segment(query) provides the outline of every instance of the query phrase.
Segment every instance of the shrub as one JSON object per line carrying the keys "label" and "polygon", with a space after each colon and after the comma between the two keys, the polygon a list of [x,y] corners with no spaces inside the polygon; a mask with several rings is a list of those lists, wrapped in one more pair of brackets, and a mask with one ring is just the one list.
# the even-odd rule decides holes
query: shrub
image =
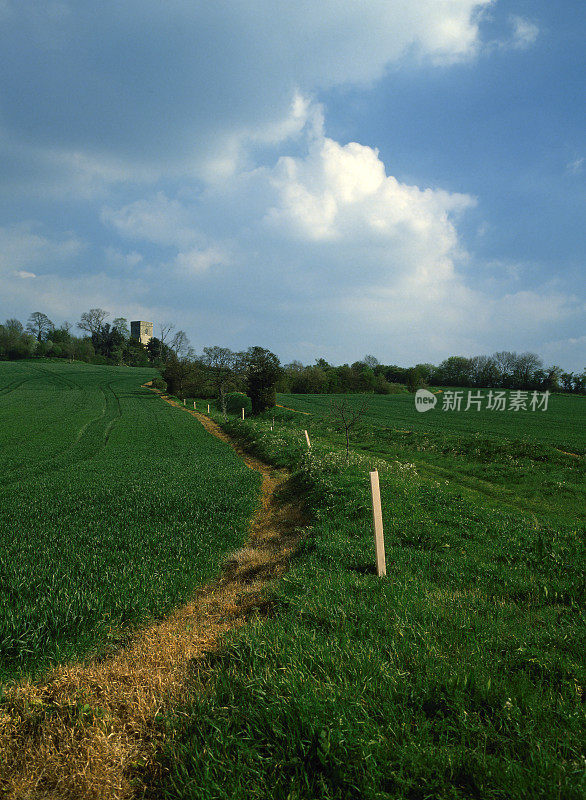
{"label": "shrub", "polygon": [[252,403],[250,398],[246,394],[238,392],[233,392],[226,395],[226,410],[231,413],[240,413],[242,408],[244,408],[246,416],[252,412]]}
{"label": "shrub", "polygon": [[165,380],[161,377],[157,377],[152,380],[152,387],[162,392],[167,392],[167,384]]}

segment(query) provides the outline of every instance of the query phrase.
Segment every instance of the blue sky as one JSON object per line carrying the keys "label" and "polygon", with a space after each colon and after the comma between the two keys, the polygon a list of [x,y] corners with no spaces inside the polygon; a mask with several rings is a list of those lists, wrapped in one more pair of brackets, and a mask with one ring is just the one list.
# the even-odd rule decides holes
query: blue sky
{"label": "blue sky", "polygon": [[56,323],[77,321],[83,311],[100,305],[114,316],[173,323],[186,331],[196,351],[213,343],[239,350],[258,343],[289,360],[351,362],[370,352],[384,363],[410,364],[504,349],[539,352],[547,363],[581,371],[586,363],[584,281],[586,166],[584,75],[585,5],[577,0],[444,0],[294,1],[102,0],[0,0],[0,319],[43,311]]}

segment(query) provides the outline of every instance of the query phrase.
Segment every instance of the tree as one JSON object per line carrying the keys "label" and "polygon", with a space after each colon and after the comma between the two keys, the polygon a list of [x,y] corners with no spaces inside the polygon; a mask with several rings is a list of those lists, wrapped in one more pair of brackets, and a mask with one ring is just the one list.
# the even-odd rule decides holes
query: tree
{"label": "tree", "polygon": [[203,347],[202,362],[208,367],[216,396],[220,399],[224,391],[227,382],[233,383],[234,378],[232,372],[233,365],[235,360],[235,355],[230,349],[217,346]]}
{"label": "tree", "polygon": [[137,340],[131,337],[128,337],[123,344],[122,352],[123,362],[129,366],[148,366],[149,362],[149,356],[146,347]]}
{"label": "tree", "polygon": [[470,384],[471,366],[471,360],[462,356],[451,356],[443,361],[439,366],[436,373],[436,380],[440,385],[447,386],[465,386]]}
{"label": "tree", "polygon": [[47,338],[48,335],[54,327],[53,322],[44,313],[36,311],[32,313],[28,319],[26,331],[35,336],[38,342],[40,342]]}
{"label": "tree", "polygon": [[365,355],[363,359],[363,361],[366,365],[368,367],[373,370],[379,365],[379,362],[377,358],[372,355]]}
{"label": "tree", "polygon": [[91,335],[99,333],[103,325],[104,320],[110,313],[100,308],[93,308],[88,311],[83,313],[77,326]]}
{"label": "tree", "polygon": [[171,350],[175,353],[178,358],[183,358],[188,355],[189,345],[189,339],[183,330],[179,330],[174,335],[170,345]]}
{"label": "tree", "polygon": [[368,409],[369,405],[368,400],[364,400],[359,407],[351,405],[346,398],[331,400],[329,404],[330,414],[334,427],[344,432],[346,443],[346,451],[347,461],[349,461],[349,443],[350,431],[357,425]]}
{"label": "tree", "polygon": [[51,332],[51,340],[55,343],[61,344],[70,342],[72,339],[70,332],[71,325],[67,328],[64,324],[58,328],[54,328]]}
{"label": "tree", "polygon": [[529,352],[525,352],[517,356],[514,371],[514,378],[518,388],[523,389],[527,389],[532,388],[533,382],[534,374],[543,367],[542,359],[537,354]]}
{"label": "tree", "polygon": [[413,393],[424,386],[424,381],[421,372],[420,368],[417,366],[408,370],[406,384],[408,391]]}
{"label": "tree", "polygon": [[99,330],[92,334],[91,339],[96,353],[118,364],[122,363],[124,345],[126,341],[122,334],[116,328],[112,327],[108,324],[101,326]]}
{"label": "tree", "polygon": [[168,362],[162,375],[167,384],[170,393],[181,398],[185,397],[185,391],[193,372],[194,366],[192,362],[186,359],[180,359],[173,355]]}
{"label": "tree", "polygon": [[130,336],[130,332],[127,319],[119,317],[120,318],[115,318],[112,324],[112,329],[117,331],[127,340]]}
{"label": "tree", "polygon": [[246,378],[247,393],[251,400],[253,414],[258,414],[275,405],[276,401],[275,385],[281,373],[281,366],[278,358],[274,353],[257,346],[248,349],[244,355],[244,362]]}
{"label": "tree", "polygon": [[162,344],[168,344],[168,341],[175,327],[173,323],[161,323],[160,328],[160,334],[159,338]]}

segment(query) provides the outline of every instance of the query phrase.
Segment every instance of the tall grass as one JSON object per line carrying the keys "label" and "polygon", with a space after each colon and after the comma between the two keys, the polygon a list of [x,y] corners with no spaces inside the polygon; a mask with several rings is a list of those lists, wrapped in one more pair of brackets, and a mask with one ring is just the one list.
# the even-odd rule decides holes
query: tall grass
{"label": "tall grass", "polygon": [[[151,793],[164,798],[475,798],[582,798],[586,789],[582,745],[584,732],[584,530],[573,524],[538,524],[535,518],[512,509],[498,510],[453,490],[443,482],[422,481],[412,463],[388,462],[353,451],[347,464],[344,450],[312,431],[312,449],[308,454],[301,431],[284,428],[272,433],[266,421],[235,421],[225,426],[261,457],[295,469],[294,482],[313,510],[312,524],[306,528],[290,571],[272,591],[274,614],[240,631],[219,655],[200,665],[200,679],[189,702],[168,724],[172,732],[162,763],[167,775],[163,785],[150,786]],[[380,471],[387,552],[387,579],[375,577],[367,473],[374,466]]]}

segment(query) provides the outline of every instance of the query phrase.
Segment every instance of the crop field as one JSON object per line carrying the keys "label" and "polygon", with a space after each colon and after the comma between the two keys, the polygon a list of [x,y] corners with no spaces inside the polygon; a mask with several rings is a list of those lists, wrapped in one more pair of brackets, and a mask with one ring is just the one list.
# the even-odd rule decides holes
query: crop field
{"label": "crop field", "polygon": [[23,671],[41,670],[51,663],[106,649],[122,639],[130,625],[161,617],[188,597],[195,587],[216,574],[223,555],[241,544],[257,501],[259,480],[226,445],[209,435],[194,418],[165,404],[141,384],[155,376],[155,370],[40,362],[0,363],[0,684]]}
{"label": "crop field", "polygon": [[[223,426],[262,459],[294,470],[294,483],[313,513],[292,567],[273,592],[271,616],[243,629],[230,641],[223,657],[211,657],[188,704],[164,722],[173,733],[161,758],[165,779],[155,785],[154,796],[195,800],[209,797],[299,799],[438,800],[580,799],[586,794],[584,735],[586,552],[584,516],[582,398],[552,397],[552,410],[535,417],[503,415],[493,427],[479,415],[416,414],[412,396],[376,398],[360,426],[353,429],[348,455],[344,436],[326,412],[329,397],[280,395],[279,404],[308,412],[304,415],[281,408],[251,420],[228,419]],[[387,577],[376,577],[368,473],[379,469],[386,545]],[[554,477],[570,489],[540,493],[539,484]],[[493,460],[491,480],[475,478]],[[311,451],[305,443],[304,428],[311,430]],[[359,404],[364,398],[349,395],[349,402]]]}
{"label": "crop field", "polygon": [[[441,411],[441,405],[425,413],[416,411],[413,394],[387,396],[367,395],[279,395],[280,405],[306,413],[291,414],[284,408],[277,408],[277,417],[284,425],[308,429],[339,443],[343,441],[339,417],[331,407],[331,401],[345,401],[350,409],[358,409],[365,401],[368,407],[350,434],[353,448],[389,460],[409,461],[415,464],[422,477],[449,482],[471,497],[479,496],[498,505],[507,505],[539,513],[577,517],[586,522],[586,397],[551,394],[546,411]],[[468,390],[464,389],[464,404]]]}
{"label": "crop field", "polygon": [[[488,434],[494,438],[517,439],[549,445],[582,455],[586,454],[586,435],[584,424],[586,417],[586,397],[577,395],[549,394],[547,410],[490,411],[485,408],[485,402],[479,411],[473,405],[469,411],[442,411],[442,395],[446,390],[437,393],[438,403],[433,410],[422,413],[416,410],[413,394],[407,392],[393,395],[362,395],[358,394],[336,395],[302,395],[284,394],[278,396],[278,403],[320,418],[329,417],[331,400],[345,399],[351,406],[358,407],[366,399],[368,406],[364,419],[370,426],[397,432],[413,432],[421,434],[438,433],[459,435],[476,434]],[[465,389],[451,390],[463,392],[462,410],[466,407],[467,394],[481,391],[486,398],[489,390],[471,390]],[[507,390],[506,395],[510,397],[511,392]]]}

